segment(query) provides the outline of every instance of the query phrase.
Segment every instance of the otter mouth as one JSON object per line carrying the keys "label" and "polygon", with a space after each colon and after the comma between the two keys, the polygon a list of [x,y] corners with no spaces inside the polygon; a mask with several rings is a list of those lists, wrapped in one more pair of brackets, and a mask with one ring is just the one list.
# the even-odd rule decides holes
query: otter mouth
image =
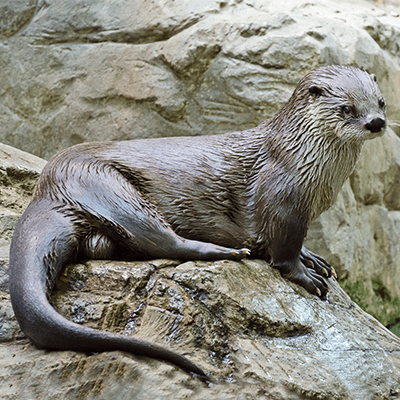
{"label": "otter mouth", "polygon": [[385,128],[377,132],[375,132],[367,131],[365,135],[365,139],[368,140],[374,139],[380,137],[384,135],[386,131],[386,128]]}

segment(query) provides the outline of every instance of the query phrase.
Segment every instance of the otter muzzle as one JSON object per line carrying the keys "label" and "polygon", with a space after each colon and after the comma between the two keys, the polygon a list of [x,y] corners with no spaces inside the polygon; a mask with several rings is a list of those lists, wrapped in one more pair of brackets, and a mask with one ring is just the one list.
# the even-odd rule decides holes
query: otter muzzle
{"label": "otter muzzle", "polygon": [[379,117],[373,117],[369,122],[365,124],[365,128],[371,132],[372,133],[377,133],[384,129],[386,125],[386,121],[383,119]]}

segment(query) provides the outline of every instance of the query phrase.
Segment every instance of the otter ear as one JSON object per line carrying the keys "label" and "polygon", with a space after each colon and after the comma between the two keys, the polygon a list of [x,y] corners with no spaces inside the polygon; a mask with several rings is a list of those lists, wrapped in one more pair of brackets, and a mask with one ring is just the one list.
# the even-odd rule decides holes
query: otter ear
{"label": "otter ear", "polygon": [[323,92],[323,90],[321,86],[316,85],[312,85],[309,89],[309,93],[315,95],[317,97],[321,96]]}
{"label": "otter ear", "polygon": [[377,82],[377,78],[375,74],[370,74],[371,78],[375,81],[373,82]]}

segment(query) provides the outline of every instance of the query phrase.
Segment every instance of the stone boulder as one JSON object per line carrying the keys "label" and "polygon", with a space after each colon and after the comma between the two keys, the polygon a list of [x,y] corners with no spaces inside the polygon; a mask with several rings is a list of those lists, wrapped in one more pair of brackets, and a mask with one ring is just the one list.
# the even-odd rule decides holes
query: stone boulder
{"label": "stone boulder", "polygon": [[[51,399],[200,399],[220,398],[227,399],[341,399],[358,400],[400,398],[400,340],[352,301],[333,278],[329,279],[330,295],[325,302],[311,295],[303,288],[282,278],[279,273],[264,261],[258,260],[203,262],[195,261],[183,263],[171,260],[155,260],[144,262],[92,261],[68,267],[61,276],[51,300],[55,308],[68,319],[92,327],[152,341],[173,349],[187,356],[208,372],[215,382],[208,386],[172,365],[120,352],[108,352],[100,354],[83,354],[69,351],[51,352],[36,349],[20,330],[12,310],[8,289],[8,245],[11,231],[3,228],[0,256],[0,398],[12,400]],[[26,205],[37,177],[45,161],[3,144],[0,148],[2,167],[1,193],[4,210],[16,210],[10,223],[12,227]],[[1,221],[9,216],[4,211]]]}
{"label": "stone boulder", "polygon": [[[211,398],[238,399],[306,399],[355,400],[400,398],[400,339],[363,311],[352,301],[332,278],[329,299],[323,301],[283,278],[264,261],[257,260],[178,263],[167,259],[145,262],[92,261],[67,268],[51,300],[58,311],[75,322],[159,343],[186,355],[208,372],[215,382],[207,386],[174,366],[157,361],[118,352],[88,355],[71,352],[49,352],[37,349],[22,336],[12,316],[3,314],[2,320],[10,319],[6,330],[14,340],[0,343],[0,379],[2,398],[9,399],[136,399],[207,399]],[[0,303],[2,308],[10,302],[4,296]]]}
{"label": "stone boulder", "polygon": [[0,143],[0,192],[1,196],[0,203],[0,246],[7,246],[11,239],[14,228],[22,213],[29,203],[34,187],[41,171],[47,162],[37,157],[4,144]]}

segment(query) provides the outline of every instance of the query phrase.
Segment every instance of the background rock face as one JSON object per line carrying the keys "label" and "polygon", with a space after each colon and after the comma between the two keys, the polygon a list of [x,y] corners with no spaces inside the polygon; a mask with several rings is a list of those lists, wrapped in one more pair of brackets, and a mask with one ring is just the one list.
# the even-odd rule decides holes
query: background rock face
{"label": "background rock face", "polygon": [[0,45],[0,141],[47,159],[62,148],[88,140],[119,140],[140,137],[213,134],[252,127],[277,111],[286,101],[300,78],[316,66],[330,64],[350,64],[365,68],[376,74],[389,106],[389,115],[396,116],[399,112],[400,67],[398,63],[400,40],[400,18],[392,15],[389,8],[380,8],[371,2],[355,1],[350,8],[347,1],[320,1],[313,3],[295,0],[283,2],[202,0],[186,1],[141,1],[127,2],[70,0],[66,1],[22,0],[3,2],[0,32],[3,36]]}
{"label": "background rock face", "polygon": [[[371,1],[297,1],[267,2],[262,0],[140,1],[128,2],[102,1],[4,0],[0,5],[0,141],[47,159],[59,150],[80,142],[168,136],[213,134],[250,128],[274,114],[286,102],[300,78],[317,65],[350,64],[374,72],[387,103],[389,120],[400,123],[400,5],[387,0],[383,6]],[[14,318],[7,292],[8,245],[13,229],[28,200],[44,161],[6,146],[0,146],[0,341],[0,394],[6,398],[24,398],[41,393],[36,383],[48,382],[46,398],[113,398],[118,393],[119,398],[239,398],[298,399],[309,398],[387,399],[400,397],[398,356],[399,342],[379,324],[361,311],[331,282],[333,297],[328,304],[309,297],[303,290],[286,282],[263,263],[246,262],[242,273],[236,263],[223,264],[141,265],[90,264],[76,267],[65,275],[53,302],[67,317],[97,327],[147,337],[177,349],[211,371],[219,383],[210,392],[184,373],[164,364],[113,353],[88,357],[70,352],[46,354],[26,344]],[[400,321],[400,143],[398,126],[392,124],[394,131],[366,144],[355,172],[346,183],[335,205],[310,227],[306,245],[335,265],[342,285],[362,307],[386,325]],[[98,291],[97,279],[115,283],[113,295]],[[82,279],[85,294],[79,296],[73,284]],[[261,280],[257,288],[246,280],[255,275]]]}

